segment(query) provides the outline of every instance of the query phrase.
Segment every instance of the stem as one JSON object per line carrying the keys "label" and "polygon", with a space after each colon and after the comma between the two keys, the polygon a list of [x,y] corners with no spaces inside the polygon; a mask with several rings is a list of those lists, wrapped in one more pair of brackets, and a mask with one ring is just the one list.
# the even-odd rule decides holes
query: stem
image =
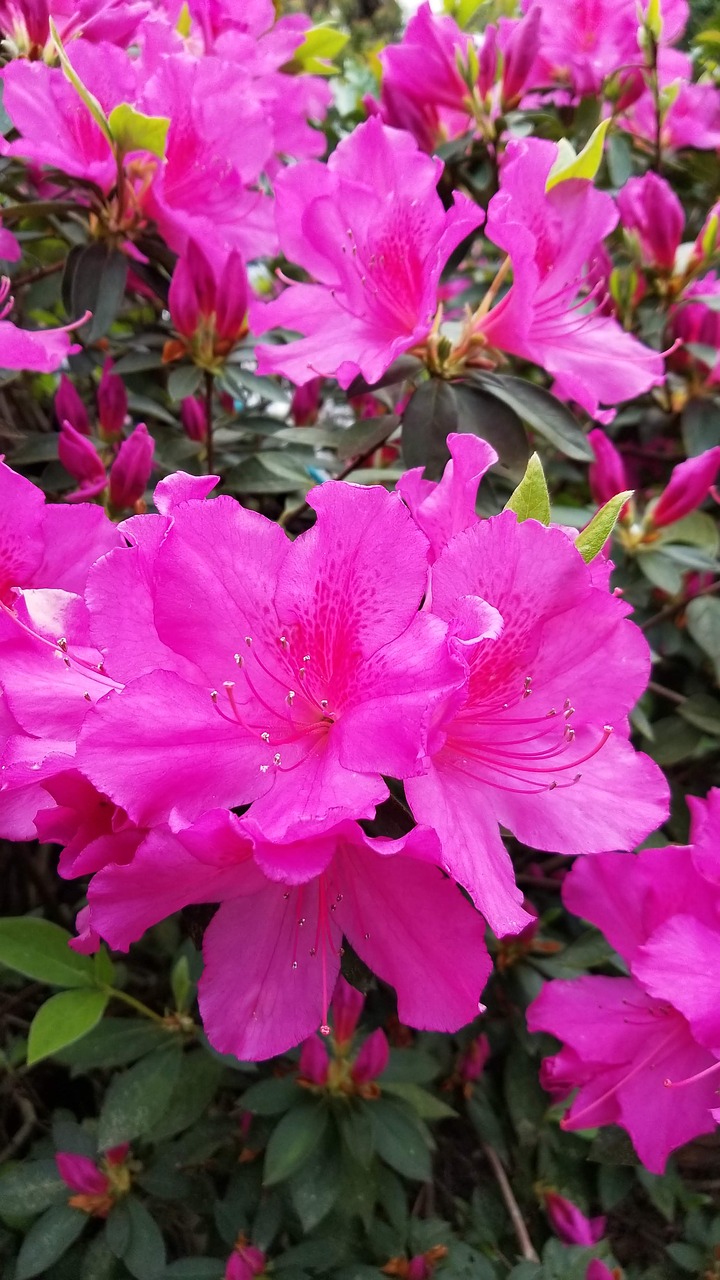
{"label": "stem", "polygon": [[500,266],[496,274],[480,304],[473,316],[474,321],[482,319],[489,311],[512,265],[510,256],[508,255]]}
{"label": "stem", "polygon": [[492,1147],[483,1141],[482,1150],[490,1166],[498,1184],[502,1197],[511,1219],[522,1255],[525,1260],[538,1263],[539,1258],[534,1248],[526,1226],[500,1158]]}
{"label": "stem", "polygon": [[653,37],[651,43],[651,56],[650,73],[651,87],[655,111],[656,130],[655,139],[654,169],[660,176],[662,168],[662,128],[663,122],[660,97],[660,89],[658,69],[658,44]]}
{"label": "stem", "polygon": [[669,618],[681,610],[694,599],[704,596],[717,594],[720,590],[720,580],[696,591],[693,596],[685,596],[681,600],[668,605],[640,625],[640,629],[644,632],[656,624]]}
{"label": "stem", "polygon": [[165,1022],[163,1018],[134,997],[123,991],[113,988],[107,988],[110,997],[119,999],[144,1016],[160,1024],[165,1028]]}
{"label": "stem", "polygon": [[687,701],[686,697],[665,686],[653,681],[649,681],[647,686],[648,690],[660,696],[677,705],[682,705]]}
{"label": "stem", "polygon": [[204,377],[205,389],[205,409],[207,425],[206,450],[206,457],[207,473],[212,475],[214,463],[213,418],[213,407],[214,375],[209,371],[205,371]]}

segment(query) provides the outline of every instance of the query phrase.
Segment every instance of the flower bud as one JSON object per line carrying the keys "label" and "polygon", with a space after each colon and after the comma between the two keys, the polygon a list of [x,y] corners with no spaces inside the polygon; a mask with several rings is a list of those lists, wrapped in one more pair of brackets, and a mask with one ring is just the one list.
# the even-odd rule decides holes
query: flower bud
{"label": "flower bud", "polygon": [[588,440],[595,456],[595,462],[589,466],[589,483],[593,499],[600,507],[616,495],[632,487],[628,481],[623,459],[613,443],[602,429],[595,428],[588,433]]}
{"label": "flower bud", "polygon": [[313,425],[317,420],[321,401],[321,392],[324,380],[321,376],[313,379],[301,386],[296,388],[293,394],[291,405],[291,413],[294,421],[297,426]]}
{"label": "flower bud", "polygon": [[122,378],[112,372],[114,362],[109,358],[105,361],[97,393],[98,416],[101,436],[108,441],[120,438],[128,409],[127,394]]}
{"label": "flower bud", "polygon": [[[542,14],[541,5],[535,5],[524,17],[512,24],[509,37],[504,48],[504,59],[502,81],[502,103],[504,110],[516,106],[522,95],[536,57],[539,41],[539,31]],[[501,34],[511,26],[510,20],[502,20]]]}
{"label": "flower bud", "polygon": [[497,43],[497,27],[493,24],[488,24],[483,33],[483,41],[480,49],[478,63],[478,90],[481,98],[485,99],[491,91],[494,86],[497,73],[498,60]]}
{"label": "flower bud", "polygon": [[569,1245],[591,1246],[601,1239],[606,1227],[606,1218],[601,1216],[593,1219],[587,1218],[575,1204],[552,1190],[543,1192],[544,1204],[552,1229],[562,1242]]}
{"label": "flower bud", "polygon": [[95,1162],[88,1157],[72,1153],[60,1152],[55,1155],[56,1167],[61,1178],[72,1191],[87,1195],[101,1195],[107,1192],[109,1184],[107,1176],[98,1168]]}
{"label": "flower bud", "polygon": [[110,504],[117,511],[133,507],[143,498],[152,470],[155,443],[144,423],[138,425],[132,433],[121,445],[110,471]]}
{"label": "flower bud", "polygon": [[389,1047],[387,1039],[382,1029],[378,1029],[366,1039],[356,1057],[351,1069],[352,1080],[357,1084],[365,1084],[377,1078],[386,1069],[389,1058]]}
{"label": "flower bud", "polygon": [[656,529],[675,523],[699,507],[712,487],[720,467],[720,446],[716,446],[695,457],[689,459],[674,468],[669,482],[650,514],[651,523]]}
{"label": "flower bud", "polygon": [[489,1041],[486,1035],[482,1034],[474,1039],[461,1056],[458,1068],[460,1077],[464,1083],[472,1083],[480,1079],[491,1053]]}
{"label": "flower bud", "polygon": [[592,1259],[588,1265],[585,1280],[621,1280],[622,1274],[618,1267],[612,1270],[604,1263],[598,1259]]}
{"label": "flower bud", "polygon": [[196,397],[186,397],[181,404],[181,421],[188,438],[198,443],[205,443],[207,436],[207,416],[204,404]]}
{"label": "flower bud", "polygon": [[80,433],[86,436],[90,435],[90,425],[87,410],[73,383],[67,376],[63,373],[55,395],[54,404],[55,415],[59,423],[68,422]]}
{"label": "flower bud", "polygon": [[58,454],[60,461],[70,475],[79,482],[79,488],[66,496],[66,501],[74,502],[83,501],[96,496],[105,489],[107,482],[105,467],[95,447],[89,439],[76,430],[68,421],[63,421],[58,441]]}
{"label": "flower bud", "polygon": [[329,1056],[326,1047],[315,1034],[303,1042],[299,1062],[299,1074],[302,1079],[321,1087],[327,1083],[329,1071]]}
{"label": "flower bud", "polygon": [[364,996],[340,975],[336,986],[331,1005],[335,1042],[339,1045],[346,1044],[351,1040],[356,1028],[364,1006]]}
{"label": "flower bud", "polygon": [[616,201],[625,230],[636,236],[643,261],[646,265],[668,273],[673,270],[676,253],[682,239],[685,219],[681,203],[667,182],[651,171],[640,177],[630,178],[618,195]]}

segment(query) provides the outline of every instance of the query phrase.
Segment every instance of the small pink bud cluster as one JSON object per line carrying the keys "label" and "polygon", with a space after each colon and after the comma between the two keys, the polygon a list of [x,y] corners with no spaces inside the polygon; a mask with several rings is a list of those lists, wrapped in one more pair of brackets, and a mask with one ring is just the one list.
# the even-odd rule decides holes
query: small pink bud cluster
{"label": "small pink bud cluster", "polygon": [[331,1007],[333,1030],[328,1025],[320,1028],[320,1034],[331,1038],[332,1059],[322,1041],[315,1035],[307,1039],[302,1047],[299,1063],[299,1081],[304,1085],[349,1094],[356,1093],[367,1098],[377,1096],[379,1089],[375,1082],[388,1065],[389,1047],[386,1034],[379,1028],[365,1039],[355,1056],[351,1057],[352,1043],[364,1004],[364,996],[343,979],[339,977]]}

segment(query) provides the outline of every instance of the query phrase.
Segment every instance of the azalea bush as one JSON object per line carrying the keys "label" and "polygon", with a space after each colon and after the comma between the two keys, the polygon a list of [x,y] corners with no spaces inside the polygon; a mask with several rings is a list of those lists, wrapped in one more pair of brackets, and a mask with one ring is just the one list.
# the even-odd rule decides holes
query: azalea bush
{"label": "azalea bush", "polygon": [[402,30],[395,5],[277,6],[267,0],[10,0],[2,4],[0,458],[0,1018],[0,1264],[7,1279],[366,1280],[671,1280],[720,1277],[720,540],[716,483],[720,466],[720,98],[713,14],[680,0],[522,1],[422,3]]}

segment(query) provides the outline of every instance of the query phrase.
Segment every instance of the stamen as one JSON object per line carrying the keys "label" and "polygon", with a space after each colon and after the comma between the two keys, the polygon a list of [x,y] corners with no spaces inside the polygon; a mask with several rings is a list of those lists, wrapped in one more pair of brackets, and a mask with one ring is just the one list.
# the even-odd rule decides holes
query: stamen
{"label": "stamen", "polygon": [[668,1088],[675,1088],[684,1087],[694,1084],[707,1078],[720,1070],[720,1061],[716,1061],[709,1067],[701,1071],[690,1077],[677,1081],[673,1081],[669,1079],[664,1080],[664,1086]]}

